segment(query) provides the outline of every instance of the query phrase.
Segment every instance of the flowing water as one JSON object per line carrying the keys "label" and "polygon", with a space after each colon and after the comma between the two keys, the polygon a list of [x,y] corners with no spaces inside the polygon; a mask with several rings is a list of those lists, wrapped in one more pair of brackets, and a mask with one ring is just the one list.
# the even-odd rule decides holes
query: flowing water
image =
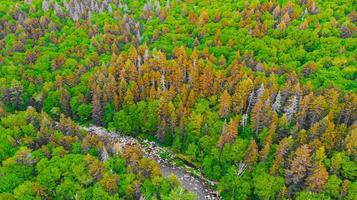
{"label": "flowing water", "polygon": [[198,200],[214,200],[219,199],[218,195],[212,188],[213,183],[207,180],[200,175],[194,175],[187,170],[190,167],[185,165],[179,167],[174,165],[168,160],[162,159],[159,154],[168,150],[160,147],[154,142],[149,141],[145,140],[141,141],[133,137],[122,135],[116,132],[109,131],[103,127],[93,126],[88,127],[81,127],[86,130],[91,134],[105,137],[109,137],[112,143],[119,143],[122,149],[127,145],[136,145],[140,147],[143,152],[145,157],[155,160],[158,164],[164,177],[166,177],[171,174],[174,174],[179,180],[183,188],[195,194]]}

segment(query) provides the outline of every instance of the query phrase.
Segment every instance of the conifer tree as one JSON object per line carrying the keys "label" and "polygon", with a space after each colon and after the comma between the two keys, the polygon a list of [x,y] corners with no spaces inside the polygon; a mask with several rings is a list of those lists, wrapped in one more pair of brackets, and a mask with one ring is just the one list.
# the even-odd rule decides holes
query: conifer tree
{"label": "conifer tree", "polygon": [[228,92],[226,91],[228,90],[224,90],[222,94],[220,99],[219,110],[220,116],[223,118],[228,117],[226,116],[230,113],[231,107],[231,98]]}
{"label": "conifer tree", "polygon": [[244,162],[248,168],[251,168],[256,162],[258,158],[258,147],[254,139],[252,139],[248,147],[248,149],[246,153],[244,158]]}

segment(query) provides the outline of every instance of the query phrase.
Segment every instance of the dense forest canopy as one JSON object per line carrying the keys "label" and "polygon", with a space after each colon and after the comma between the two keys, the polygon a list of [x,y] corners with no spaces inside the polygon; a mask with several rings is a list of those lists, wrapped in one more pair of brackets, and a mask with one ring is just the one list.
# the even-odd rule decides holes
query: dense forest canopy
{"label": "dense forest canopy", "polygon": [[[184,192],[175,176],[170,176],[166,179],[163,179],[159,166],[152,160],[145,158],[137,147],[128,147],[122,155],[118,149],[109,147],[108,138],[91,135],[84,131],[80,131],[79,127],[69,118],[62,117],[58,123],[54,122],[46,113],[38,113],[31,107],[30,109],[2,118],[0,124],[1,138],[0,159],[3,163],[0,167],[0,199],[75,199],[123,199],[137,199],[142,195],[147,198],[157,196],[163,199],[194,199],[192,194]],[[115,156],[108,157],[109,153]]]}
{"label": "dense forest canopy", "polygon": [[163,178],[157,165],[140,155],[140,150],[133,148],[121,153],[109,152],[109,159],[101,160],[105,141],[88,135],[75,124],[94,124],[132,136],[150,139],[170,148],[182,159],[200,169],[207,178],[217,183],[216,188],[222,199],[356,199],[357,192],[357,1],[353,0],[185,0],[144,0],[140,1],[118,0],[1,0],[0,8],[0,197],[11,199],[136,199],[140,197],[163,199],[193,199],[192,195],[183,190],[174,177]]}

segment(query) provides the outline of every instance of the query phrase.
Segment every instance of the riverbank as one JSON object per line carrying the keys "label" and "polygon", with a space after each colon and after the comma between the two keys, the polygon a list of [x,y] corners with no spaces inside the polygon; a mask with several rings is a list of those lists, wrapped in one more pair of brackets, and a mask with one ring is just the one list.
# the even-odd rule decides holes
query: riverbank
{"label": "riverbank", "polygon": [[164,177],[166,177],[171,174],[174,174],[179,180],[183,188],[195,194],[198,200],[215,200],[219,199],[218,193],[213,189],[215,183],[203,177],[200,171],[188,165],[183,162],[182,166],[177,166],[174,161],[174,159],[179,159],[179,157],[175,157],[174,153],[165,147],[161,147],[154,142],[146,140],[138,139],[130,136],[122,135],[116,132],[110,131],[102,127],[95,126],[91,126],[87,127],[80,127],[87,131],[91,134],[102,136],[109,137],[112,142],[119,142],[122,149],[127,145],[137,145],[143,152],[145,157],[155,160],[158,164]]}

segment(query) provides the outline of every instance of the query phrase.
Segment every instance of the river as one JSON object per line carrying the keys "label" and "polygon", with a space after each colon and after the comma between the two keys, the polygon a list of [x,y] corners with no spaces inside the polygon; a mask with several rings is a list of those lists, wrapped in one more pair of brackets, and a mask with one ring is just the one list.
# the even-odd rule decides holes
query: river
{"label": "river", "polygon": [[161,147],[155,143],[151,141],[143,140],[139,140],[133,137],[119,134],[120,133],[110,131],[102,127],[94,126],[88,127],[80,127],[92,134],[100,136],[109,137],[113,144],[118,141],[123,149],[127,145],[137,145],[142,150],[145,157],[155,160],[158,164],[164,177],[166,177],[171,174],[174,174],[179,180],[183,188],[195,194],[198,200],[218,200],[219,198],[218,194],[212,188],[213,183],[206,179],[201,175],[194,175],[188,171],[189,166],[184,165],[179,167],[174,165],[168,160],[162,159],[159,154],[168,150]]}

